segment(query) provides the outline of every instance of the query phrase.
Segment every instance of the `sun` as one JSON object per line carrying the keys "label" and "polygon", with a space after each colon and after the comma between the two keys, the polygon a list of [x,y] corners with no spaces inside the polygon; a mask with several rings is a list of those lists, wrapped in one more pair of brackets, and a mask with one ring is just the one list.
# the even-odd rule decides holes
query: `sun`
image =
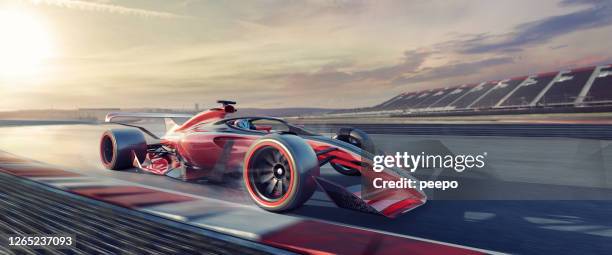
{"label": "sun", "polygon": [[39,73],[41,66],[46,59],[52,57],[53,53],[52,42],[48,31],[41,20],[31,13],[20,10],[13,10],[9,9],[5,10],[0,10],[0,77],[4,80],[31,78]]}

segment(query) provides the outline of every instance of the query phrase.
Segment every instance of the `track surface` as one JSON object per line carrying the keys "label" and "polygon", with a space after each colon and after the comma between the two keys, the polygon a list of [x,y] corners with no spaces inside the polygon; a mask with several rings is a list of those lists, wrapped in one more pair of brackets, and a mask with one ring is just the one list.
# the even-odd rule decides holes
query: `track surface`
{"label": "track surface", "polygon": [[[424,135],[445,135],[468,136],[481,136],[546,137],[576,138],[593,139],[612,140],[612,126],[609,122],[605,124],[581,123],[578,121],[573,121],[569,123],[543,123],[536,121],[515,123],[508,122],[504,123],[454,123],[450,124],[446,123],[433,124],[429,123],[387,124],[367,124],[359,123],[351,124],[351,126],[361,129],[371,134]],[[347,124],[327,124],[314,126],[334,128],[345,126]]]}
{"label": "track surface", "polygon": [[[608,254],[612,249],[612,201],[600,200],[577,200],[559,201],[555,199],[584,191],[597,198],[609,198],[611,178],[610,169],[612,165],[607,158],[612,158],[610,142],[598,140],[551,138],[526,138],[437,136],[373,135],[378,147],[388,152],[415,150],[414,146],[425,144],[433,150],[449,150],[454,152],[471,153],[487,152],[489,156],[489,168],[470,179],[486,193],[490,188],[488,182],[508,186],[496,191],[500,197],[490,196],[485,199],[502,199],[505,193],[518,193],[520,199],[529,199],[531,195],[541,195],[540,200],[532,201],[495,201],[489,200],[459,201],[431,200],[425,205],[394,220],[336,208],[319,192],[305,206],[294,212],[295,216],[308,217],[350,225],[504,252],[526,254]],[[40,161],[66,167],[87,175],[114,178],[208,197],[219,198],[237,203],[252,205],[238,183],[226,185],[184,183],[166,177],[135,173],[134,171],[120,172],[104,170],[99,163],[98,148],[99,134],[111,126],[81,125],[0,127],[0,149]],[[339,176],[327,167],[322,169],[322,176],[341,182],[358,183],[360,179]],[[549,194],[541,191],[552,190]]]}
{"label": "track surface", "polygon": [[[168,220],[148,214],[103,203],[56,189],[5,173],[0,173],[0,184],[2,188],[0,203],[0,235],[1,239],[0,254],[132,254],[154,254],[162,252],[169,254],[266,254],[291,253],[236,238],[229,238],[210,231],[204,231],[200,229],[177,224]],[[41,235],[52,233],[67,233],[73,235],[75,239],[74,246],[64,249],[46,249],[46,253],[38,247],[11,247],[5,244],[9,236],[23,235],[27,233]]]}

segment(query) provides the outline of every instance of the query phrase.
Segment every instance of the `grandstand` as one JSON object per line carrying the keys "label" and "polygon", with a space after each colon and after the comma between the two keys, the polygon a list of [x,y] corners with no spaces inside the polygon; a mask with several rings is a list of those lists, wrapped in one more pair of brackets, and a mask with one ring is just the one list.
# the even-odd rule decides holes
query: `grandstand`
{"label": "grandstand", "polygon": [[446,115],[460,114],[464,115],[477,114],[516,113],[520,112],[531,113],[558,112],[609,111],[612,107],[612,65],[587,67],[521,76],[507,79],[450,87],[409,92],[403,93],[372,107],[339,110],[328,114],[335,115]]}

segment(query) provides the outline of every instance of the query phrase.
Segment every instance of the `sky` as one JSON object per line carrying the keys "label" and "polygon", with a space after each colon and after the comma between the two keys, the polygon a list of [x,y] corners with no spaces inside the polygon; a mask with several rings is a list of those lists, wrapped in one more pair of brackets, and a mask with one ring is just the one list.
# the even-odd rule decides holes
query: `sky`
{"label": "sky", "polygon": [[0,0],[0,110],[99,107],[138,108],[142,107],[191,108],[197,102],[201,107],[213,106],[216,99],[235,99],[241,107],[275,108],[290,107],[352,108],[374,105],[403,92],[460,85],[575,67],[612,63],[612,1],[582,0],[526,1],[522,0],[412,1],[307,0],[303,1],[125,0]]}

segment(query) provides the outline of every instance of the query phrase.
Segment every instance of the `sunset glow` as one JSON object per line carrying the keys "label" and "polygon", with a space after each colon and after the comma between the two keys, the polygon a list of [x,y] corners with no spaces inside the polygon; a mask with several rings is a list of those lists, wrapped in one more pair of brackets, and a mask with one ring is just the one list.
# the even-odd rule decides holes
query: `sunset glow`
{"label": "sunset glow", "polygon": [[244,107],[274,108],[279,107],[309,107],[338,108],[363,107],[381,102],[403,92],[445,87],[575,67],[612,63],[612,49],[605,42],[612,40],[612,1],[554,0],[531,1],[527,0],[421,1],[386,0],[382,1],[337,1],[331,0],[269,1],[65,0],[0,0],[0,92],[4,100],[0,101],[0,110],[23,109],[93,107],[159,107],[178,108],[191,107],[196,103],[209,106],[220,98],[237,100]]}
{"label": "sunset glow", "polygon": [[1,36],[0,45],[0,76],[5,82],[9,82],[14,79],[35,78],[45,60],[53,56],[54,51],[51,39],[48,31],[40,20],[35,16],[26,12],[14,10],[0,10],[0,32]]}

